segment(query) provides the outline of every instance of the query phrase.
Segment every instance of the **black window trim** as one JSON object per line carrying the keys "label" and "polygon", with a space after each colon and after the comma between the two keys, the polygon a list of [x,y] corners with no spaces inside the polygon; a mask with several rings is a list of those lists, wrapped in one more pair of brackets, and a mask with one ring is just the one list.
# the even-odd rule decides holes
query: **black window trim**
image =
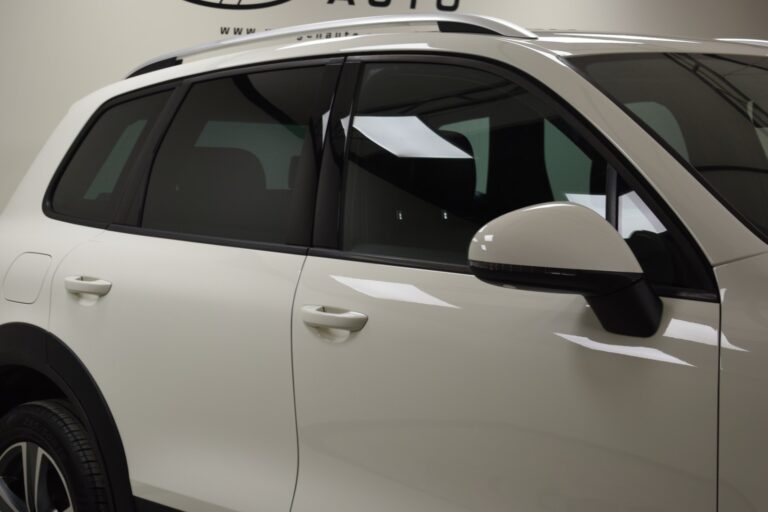
{"label": "black window trim", "polygon": [[[107,111],[119,105],[157,94],[172,91],[176,88],[178,81],[172,81],[136,90],[110,99],[95,110],[78,134],[55,171],[43,198],[42,210],[47,217],[69,223],[104,229],[108,228],[110,223],[101,222],[69,215],[55,211],[53,207],[53,196],[59,184],[64,173],[85,139],[89,135],[96,124]],[[169,102],[166,102],[156,120],[150,128],[150,132],[158,126],[167,107]],[[132,175],[136,170],[136,165],[131,165],[124,172],[126,181],[130,182]],[[139,152],[135,155],[134,162],[139,162],[145,148],[139,147]],[[123,199],[122,195],[116,199],[118,210]]]}
{"label": "black window trim", "polygon": [[135,226],[114,224],[109,227],[109,230],[121,233],[148,237],[182,241],[212,245],[291,254],[306,255],[310,249],[306,246],[281,244],[268,242],[252,241],[241,239],[216,236],[193,234]]}
{"label": "black window trim", "polygon": [[[335,104],[335,94],[346,57],[340,56],[319,56],[319,57],[292,59],[248,65],[192,75],[129,92],[106,101],[96,110],[80,132],[56,171],[47,189],[43,203],[43,211],[47,216],[56,220],[129,234],[224,246],[293,254],[307,254],[311,241],[306,244],[284,244],[184,233],[146,228],[139,225],[152,165],[162,142],[192,84],[233,76],[288,69],[324,66],[329,82],[322,84],[329,87],[331,111]],[[92,221],[60,214],[52,209],[52,196],[70,160],[101,115],[114,106],[164,91],[173,91],[155,122],[135,159],[135,164],[125,171],[127,184],[118,200],[118,206],[111,222],[107,223]],[[326,131],[319,159],[321,163],[329,138]],[[307,206],[314,210],[315,204]],[[318,162],[318,175],[321,166]]]}
{"label": "black window trim", "polygon": [[344,117],[349,116],[348,121],[351,125],[360,84],[362,66],[367,63],[427,63],[446,64],[489,72],[519,84],[550,106],[591,146],[605,158],[607,163],[641,198],[668,229],[683,250],[683,256],[695,266],[699,288],[687,288],[663,285],[651,285],[660,296],[718,303],[720,299],[712,267],[699,246],[676,215],[626,158],[595,126],[552,90],[530,75],[506,63],[480,57],[448,53],[393,52],[384,54],[349,54],[344,68],[355,66],[355,73],[343,73],[337,91],[347,90],[344,95],[339,94],[329,121],[327,152],[336,155],[324,155],[320,172],[314,242],[308,253],[313,256],[465,274],[470,273],[468,266],[388,256],[364,254],[341,250],[341,225],[343,202],[341,185],[343,178],[343,167],[349,148],[349,135],[333,127],[340,126]]}

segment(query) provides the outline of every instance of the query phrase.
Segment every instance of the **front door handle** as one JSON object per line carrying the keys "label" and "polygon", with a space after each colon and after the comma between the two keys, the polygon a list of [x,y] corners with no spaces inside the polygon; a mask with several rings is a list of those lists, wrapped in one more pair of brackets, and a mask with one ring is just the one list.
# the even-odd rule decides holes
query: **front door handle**
{"label": "front door handle", "polygon": [[65,287],[68,292],[75,294],[90,294],[98,296],[105,296],[111,289],[112,285],[109,281],[93,278],[81,276],[70,276],[65,278]]}
{"label": "front door handle", "polygon": [[317,328],[331,328],[344,330],[352,332],[360,331],[367,324],[368,316],[362,313],[351,311],[337,309],[324,306],[307,305],[302,307],[302,320],[306,325]]}

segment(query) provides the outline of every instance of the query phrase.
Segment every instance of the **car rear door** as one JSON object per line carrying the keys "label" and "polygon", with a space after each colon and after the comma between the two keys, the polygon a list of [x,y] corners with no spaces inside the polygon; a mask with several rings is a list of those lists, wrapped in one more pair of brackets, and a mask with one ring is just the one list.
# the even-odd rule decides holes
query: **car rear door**
{"label": "car rear door", "polygon": [[[562,511],[715,510],[719,304],[708,264],[676,221],[610,146],[523,74],[462,58],[401,56],[357,58],[347,63],[331,124],[331,147],[322,171],[314,247],[304,266],[293,309],[293,345],[300,465],[294,512],[353,510],[382,511]],[[607,333],[581,296],[501,288],[481,282],[468,272],[465,253],[473,234],[486,222],[510,210],[553,200],[566,200],[586,205],[604,216],[624,236],[664,303],[660,330],[647,339]]]}
{"label": "car rear door", "polygon": [[[289,511],[296,479],[297,453],[291,355],[291,306],[311,235],[318,159],[323,143],[323,114],[329,110],[340,61],[327,59],[237,70],[185,80],[176,91],[164,115],[171,123],[153,134],[131,171],[126,196],[109,229],[70,253],[54,274],[50,329],[77,353],[98,383],[114,416],[124,444],[134,495],[143,500],[187,511],[256,510]],[[98,196],[100,172],[71,196],[77,201]],[[96,167],[109,164],[101,158]]]}

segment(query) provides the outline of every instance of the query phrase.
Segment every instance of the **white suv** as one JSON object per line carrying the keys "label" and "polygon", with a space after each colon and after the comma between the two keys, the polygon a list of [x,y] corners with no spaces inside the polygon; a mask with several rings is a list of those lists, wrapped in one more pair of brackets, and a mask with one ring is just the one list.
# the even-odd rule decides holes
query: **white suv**
{"label": "white suv", "polygon": [[75,511],[323,511],[734,512],[768,510],[768,50],[761,41],[698,41],[615,35],[529,31],[497,19],[449,14],[358,19],[283,29],[193,49],[158,60],[76,104],[51,137],[0,218],[0,512]]}

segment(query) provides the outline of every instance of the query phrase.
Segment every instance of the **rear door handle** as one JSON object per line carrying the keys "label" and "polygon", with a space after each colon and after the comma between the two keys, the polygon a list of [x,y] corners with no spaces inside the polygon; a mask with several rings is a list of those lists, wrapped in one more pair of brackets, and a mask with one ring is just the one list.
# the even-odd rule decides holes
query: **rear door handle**
{"label": "rear door handle", "polygon": [[352,332],[360,331],[367,324],[368,316],[362,313],[351,311],[341,310],[324,306],[307,305],[302,307],[302,320],[306,325],[317,328],[331,328],[344,330]]}
{"label": "rear door handle", "polygon": [[90,294],[100,296],[106,295],[111,289],[112,285],[109,281],[93,278],[81,276],[70,276],[65,278],[65,287],[68,292],[75,294]]}

